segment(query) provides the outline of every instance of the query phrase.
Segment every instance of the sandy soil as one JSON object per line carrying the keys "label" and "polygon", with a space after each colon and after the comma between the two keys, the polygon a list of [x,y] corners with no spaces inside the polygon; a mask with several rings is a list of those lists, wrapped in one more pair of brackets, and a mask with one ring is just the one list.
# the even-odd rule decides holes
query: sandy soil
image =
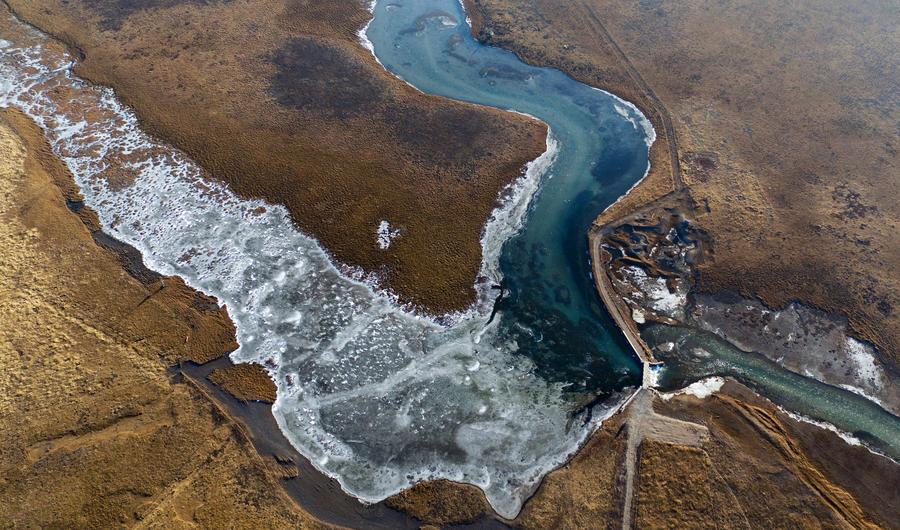
{"label": "sandy soil", "polygon": [[[196,1],[192,0],[8,0],[7,4],[23,19],[69,43],[82,57],[75,72],[93,82],[114,87],[119,97],[136,110],[146,129],[183,150],[238,193],[286,205],[299,227],[319,240],[340,261],[378,275],[403,298],[436,313],[463,309],[474,301],[474,287],[481,260],[480,234],[502,187],[519,175],[525,163],[545,151],[545,126],[521,116],[423,95],[389,74],[359,45],[356,33],[371,17],[362,2],[313,0]],[[384,219],[400,234],[385,251],[377,245],[377,229]]]}
{"label": "sandy soil", "polygon": [[[895,4],[875,3],[743,1],[723,3],[694,0],[672,4],[655,1],[626,3],[597,0],[512,2],[508,0],[471,0],[480,37],[515,51],[528,61],[560,67],[577,78],[631,99],[652,116],[671,115],[682,179],[692,200],[671,201],[711,234],[715,248],[714,258],[702,264],[699,288],[708,292],[731,290],[759,297],[771,307],[782,307],[794,300],[848,317],[857,336],[875,343],[895,372],[900,366],[900,274],[900,242],[897,230],[900,214],[895,191],[900,173],[897,123],[900,113],[897,87],[900,12]],[[605,223],[665,192],[658,180],[651,179],[600,221]],[[656,100],[627,74],[633,66]]]}
{"label": "sandy soil", "polygon": [[[147,285],[125,272],[120,255],[97,244],[88,225],[66,207],[67,186],[71,190],[71,177],[53,156],[36,126],[20,114],[5,110],[0,116],[0,303],[0,520],[3,526],[44,527],[65,522],[72,527],[108,527],[135,526],[177,528],[266,526],[288,528],[322,527],[288,499],[250,443],[235,430],[233,423],[191,385],[175,383],[166,367],[171,361],[222,355],[234,346],[233,330],[223,311],[201,300],[196,293],[170,277]],[[81,218],[91,218],[91,211],[81,210]]]}

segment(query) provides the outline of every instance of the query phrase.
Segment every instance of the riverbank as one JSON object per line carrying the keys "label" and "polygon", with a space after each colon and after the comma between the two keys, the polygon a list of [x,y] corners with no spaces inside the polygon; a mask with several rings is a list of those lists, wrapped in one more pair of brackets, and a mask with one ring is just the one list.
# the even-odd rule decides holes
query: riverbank
{"label": "riverbank", "polygon": [[[892,30],[898,24],[898,11],[875,3],[850,13],[837,4],[824,5],[813,15],[795,6],[770,1],[748,25],[745,12],[761,8],[756,2],[715,5],[699,0],[668,6],[653,2],[625,5],[603,0],[582,0],[565,4],[541,0],[526,5],[505,0],[469,0],[478,37],[514,51],[529,62],[555,66],[586,83],[607,89],[637,103],[653,121],[658,131],[666,131],[654,110],[669,117],[678,142],[672,159],[678,161],[686,195],[667,196],[666,206],[677,209],[710,235],[716,250],[698,269],[698,291],[706,293],[736,292],[762,301],[771,310],[781,310],[796,301],[848,319],[856,338],[875,345],[879,358],[896,376],[900,371],[898,347],[900,280],[894,272],[900,264],[896,231],[900,211],[890,195],[882,192],[900,167],[894,123],[900,107],[892,91],[900,43]],[[667,194],[650,182],[637,188],[632,199],[600,217],[598,225],[607,225]],[[816,37],[825,33],[836,37],[823,45]],[[777,40],[759,40],[758,35],[781,34]],[[822,63],[841,67],[824,69]],[[705,31],[713,25],[721,31]]]}
{"label": "riverbank", "polygon": [[[234,366],[226,355],[235,348],[234,328],[219,304],[188,288],[178,278],[164,277],[146,268],[138,251],[102,233],[95,213],[84,203],[68,170],[55,158],[40,129],[18,110],[0,110],[0,139],[5,147],[4,169],[23,163],[15,155],[23,152],[25,174],[3,172],[4,197],[18,196],[19,211],[2,204],[2,226],[22,232],[2,248],[8,259],[2,265],[4,277],[28,284],[10,304],[26,303],[44,316],[49,343],[31,335],[29,326],[11,316],[9,305],[3,304],[4,325],[0,327],[0,356],[7,377],[0,381],[5,388],[4,421],[24,423],[25,428],[3,430],[23,435],[5,439],[4,446],[27,454],[17,469],[15,459],[0,461],[11,487],[0,490],[3,506],[25,506],[17,512],[23,521],[36,522],[43,503],[56,503],[63,507],[45,512],[50,521],[81,520],[90,525],[133,518],[171,522],[188,515],[179,508],[172,514],[172,504],[202,502],[204,513],[193,511],[188,519],[212,525],[248,517],[277,526],[373,528],[418,528],[420,523],[385,504],[366,505],[342,491],[338,483],[318,471],[288,443],[274,420],[270,403],[238,399],[210,381],[210,374]],[[69,479],[46,482],[39,503],[11,500],[20,493],[32,497],[31,479],[46,473],[68,473]],[[19,253],[16,237],[33,238],[44,248],[39,255]],[[233,481],[232,473],[244,473],[244,491],[230,491],[227,485],[211,487],[207,481]],[[25,408],[15,398],[28,393],[40,394],[42,402]],[[70,482],[83,483],[92,497],[81,497],[67,490]],[[260,508],[235,518],[232,510],[245,503],[257,503]],[[25,281],[19,266],[31,267],[43,276]],[[68,354],[67,360],[35,366],[35,360]],[[124,499],[112,491],[122,482],[135,496]],[[14,363],[7,347],[13,345],[26,360]],[[241,395],[260,386],[258,382],[243,380]],[[45,252],[54,257],[55,265],[35,260]],[[59,267],[65,270],[66,279],[52,280]],[[179,481],[191,469],[189,481],[174,485],[166,481]],[[0,520],[15,520],[12,514],[0,512]],[[79,411],[92,409],[88,416],[70,417]],[[75,368],[79,376],[59,374]],[[157,469],[155,475],[145,468],[150,463]],[[205,511],[219,510],[213,517]],[[143,457],[154,453],[152,462]]]}
{"label": "riverbank", "polygon": [[[141,131],[136,117],[116,100],[110,91],[84,83],[69,73],[70,62],[57,43],[9,18],[2,65],[11,82],[4,87],[4,100],[22,108],[43,124],[54,149],[72,168],[88,204],[98,209],[104,228],[140,250],[149,266],[166,274],[175,274],[225,302],[238,327],[242,349],[233,356],[248,360],[256,355],[260,363],[281,370],[278,383],[289,390],[297,385],[306,391],[342,389],[322,386],[335,381],[317,372],[335,368],[334,354],[353,356],[340,384],[356,386],[346,378],[371,378],[376,372],[388,378],[394,365],[385,360],[399,356],[397,367],[409,367],[408,384],[435,386],[431,371],[415,367],[453,360],[460,378],[441,378],[460,392],[457,407],[472,423],[495,418],[511,424],[512,431],[494,431],[505,439],[527,426],[540,427],[543,436],[564,440],[543,445],[536,459],[525,458],[527,465],[544,466],[516,490],[518,495],[526,494],[540,475],[577,448],[579,437],[590,430],[590,414],[574,431],[566,426],[570,419],[555,396],[561,389],[537,378],[518,362],[512,366],[524,376],[510,378],[509,359],[502,351],[483,350],[476,360],[447,354],[460,347],[473,349],[484,334],[459,343],[468,334],[465,328],[440,330],[432,323],[405,312],[361,283],[341,276],[315,242],[295,231],[280,208],[258,202],[244,202],[204,179],[202,171],[180,154]],[[456,421],[443,421],[435,428],[415,429],[414,443],[419,444],[423,435],[456,451],[469,445],[458,446],[443,431],[467,428]],[[422,332],[442,333],[446,342],[423,360],[410,362],[409,340],[417,344]],[[329,340],[335,349],[313,348],[309,342],[295,340],[325,328],[337,332],[355,322],[361,322]],[[362,398],[325,412],[333,418],[367,409],[367,394],[352,392],[346,396]],[[483,387],[496,385],[497,363],[503,371],[506,392],[469,397],[473,378]],[[348,437],[348,443],[359,444],[360,436],[372,439],[371,447],[378,447],[396,435],[379,435],[371,430]],[[301,419],[298,430],[281,425],[287,435],[310,434],[320,418]],[[356,348],[343,350],[351,337],[358,337],[360,346],[375,346],[379,350],[360,357]],[[279,420],[297,423],[296,414],[305,410],[302,402],[285,413],[282,399]],[[386,322],[394,328],[387,336],[398,343],[368,340],[366,327],[383,336]],[[418,404],[414,410],[447,409],[446,393],[441,393],[432,404]],[[296,346],[311,350],[312,357],[299,350],[278,358],[266,357]],[[517,458],[511,468],[500,464],[498,473],[529,472],[516,466]],[[360,388],[382,397],[381,385],[364,384]],[[392,492],[359,495],[377,501]],[[472,405],[492,398],[472,417]],[[446,417],[444,413],[422,414],[422,419]],[[373,362],[371,369],[362,369],[361,361]],[[452,468],[442,476],[460,477]],[[547,388],[548,396],[535,392],[538,387]],[[556,447],[556,453],[546,454],[545,446]],[[421,465],[434,466],[431,455]],[[529,437],[519,438],[528,451]],[[286,391],[282,396],[299,397],[296,392]],[[510,381],[520,386],[522,394],[517,394]],[[384,413],[394,414],[397,409],[388,406]],[[391,390],[404,390],[392,381]],[[482,479],[460,478],[480,484]],[[297,299],[300,292],[315,294]],[[318,466],[329,462],[319,457]],[[304,453],[316,456],[316,449]],[[379,425],[390,428],[391,421]]]}
{"label": "riverbank", "polygon": [[[120,100],[135,111],[144,130],[183,151],[208,172],[208,178],[226,183],[237,195],[285,206],[297,228],[319,241],[335,261],[397,295],[401,304],[410,304],[431,316],[466,310],[475,302],[475,284],[481,263],[481,234],[503,188],[519,177],[525,165],[545,151],[545,128],[527,117],[425,95],[387,73],[358,42],[357,33],[370,18],[362,2],[322,3],[300,8],[291,0],[253,0],[249,2],[168,2],[142,6],[83,0],[5,1],[21,19],[68,44],[78,59],[74,73],[96,85],[112,87]],[[395,235],[383,249],[378,232],[384,222]]]}
{"label": "riverbank", "polygon": [[405,528],[412,529],[418,528],[419,524],[412,518],[382,503],[374,504],[363,504],[359,500],[343,491],[337,481],[321,473],[291,445],[280,429],[272,413],[271,403],[255,400],[243,400],[226,391],[218,384],[212,382],[210,376],[214,372],[236,366],[226,356],[201,365],[188,362],[172,368],[173,372],[189,381],[211,401],[219,404],[261,456],[268,461],[275,463],[280,475],[279,485],[302,508],[320,521],[350,528],[397,529]]}
{"label": "riverbank", "polygon": [[[559,67],[574,77],[621,94],[634,94],[627,97],[638,104],[660,130],[660,114],[670,116],[660,98],[655,95],[642,76],[616,74],[617,68],[626,73],[634,71],[634,64],[593,12],[595,7],[582,2],[563,7],[551,2],[539,2],[525,6],[513,6],[502,0],[467,1],[473,16],[474,32],[482,41],[508,47],[527,61]],[[617,292],[610,277],[612,256],[603,248],[605,236],[638,217],[640,212],[651,212],[649,219],[641,219],[638,224],[653,225],[659,221],[652,210],[668,210],[669,214],[679,211],[701,225],[700,232],[706,231],[702,258],[694,264],[702,275],[715,265],[714,246],[732,245],[731,239],[720,237],[721,231],[709,224],[710,200],[701,194],[699,200],[692,198],[698,188],[706,192],[706,185],[724,163],[712,149],[704,152],[692,151],[690,146],[681,153],[676,146],[671,157],[677,163],[684,157],[689,185],[684,187],[679,179],[655,194],[648,192],[657,186],[650,181],[638,186],[636,190],[598,218],[589,236],[593,273],[598,292],[637,355],[644,360],[654,353],[640,336],[636,320],[645,321],[645,307],[634,307],[633,299],[626,305],[622,293]],[[831,365],[834,360],[834,369],[855,371],[855,361],[830,356],[817,359],[803,354],[787,362],[796,366],[803,364],[820,378],[834,383]],[[661,251],[658,245],[648,244],[644,250],[655,255],[637,253],[629,256],[635,264],[659,270],[653,260],[675,258]],[[684,127],[694,129],[688,133],[689,144],[696,144],[699,121],[691,122],[682,115],[675,124],[661,127],[666,131]],[[887,363],[887,374],[893,373],[890,347],[883,349],[888,342],[882,341],[878,361],[872,365],[874,370]],[[763,308],[762,313],[774,311],[776,316],[793,311],[793,304],[785,308],[783,302]],[[762,338],[743,328],[733,326],[728,334],[752,338],[757,344]],[[650,72],[654,81],[670,89],[672,84],[651,67],[644,72]],[[871,375],[849,383],[849,389],[861,384],[871,389]],[[654,317],[671,324],[678,320],[657,311]],[[616,7],[604,8],[614,19],[622,18]],[[865,327],[851,317],[851,325],[858,334]],[[625,30],[628,45],[637,37]],[[872,340],[871,332],[863,331],[858,336]],[[647,104],[652,102],[660,112],[656,114]],[[868,470],[859,472],[859,479],[864,480]],[[768,305],[772,298],[761,294]],[[809,299],[821,300],[821,296],[814,294]],[[849,313],[861,314],[856,306]],[[812,336],[805,328],[801,336]],[[830,315],[824,319],[830,322],[836,317]],[[784,332],[789,342],[794,336]],[[856,349],[868,348],[863,342]],[[674,72],[670,69],[665,69],[666,76]],[[675,146],[673,131],[671,145]],[[666,285],[673,281],[666,277]],[[748,226],[742,226],[745,235]],[[615,29],[622,34],[621,26]]]}
{"label": "riverbank", "polygon": [[273,527],[326,528],[282,493],[270,465],[202,393],[171,378],[165,366],[177,360],[205,360],[225,354],[234,346],[233,326],[217,304],[173,278],[148,277],[137,272],[140,262],[97,236],[100,227],[92,210],[83,206],[69,171],[52,153],[39,127],[18,111],[0,110],[0,293],[0,442],[4,449],[0,457],[0,522],[24,526],[66,524],[100,527],[144,524],[226,526],[251,526],[265,520]]}
{"label": "riverbank", "polygon": [[590,250],[590,257],[592,265],[593,277],[599,295],[605,306],[626,338],[629,344],[643,364],[643,386],[647,386],[648,371],[652,365],[661,364],[655,358],[652,350],[643,340],[632,316],[630,309],[622,300],[620,296],[615,290],[608,275],[609,267],[612,257],[608,250],[602,249],[603,237],[598,231],[592,230],[588,235]]}
{"label": "riverbank", "polygon": [[[577,516],[581,516],[584,514],[579,513],[577,513],[573,515]],[[539,503],[538,506],[541,506]],[[530,506],[530,503],[529,504]]]}

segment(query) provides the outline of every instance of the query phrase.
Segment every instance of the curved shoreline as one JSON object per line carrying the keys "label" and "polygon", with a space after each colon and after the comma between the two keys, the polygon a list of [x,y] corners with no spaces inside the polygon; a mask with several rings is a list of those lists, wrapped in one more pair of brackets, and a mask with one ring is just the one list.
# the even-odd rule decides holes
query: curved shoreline
{"label": "curved shoreline", "polygon": [[[110,217],[110,212],[101,208],[101,217],[105,217],[104,224],[108,226],[115,226],[115,235],[120,238],[140,249],[147,261],[148,266],[170,275],[174,274],[184,277],[194,287],[217,296],[221,303],[227,301],[227,297],[217,289],[210,290],[209,286],[197,282],[158,259],[152,249],[144,243],[150,244],[135,235],[120,231],[128,225],[120,225],[116,219]],[[108,88],[90,86],[92,90],[96,89],[109,107],[104,112],[112,110],[117,118],[126,120],[122,125],[126,127],[129,134],[138,135],[133,138],[142,147],[148,140],[151,147],[155,145],[154,140],[142,139],[139,129],[135,124],[133,115],[116,102],[114,95]],[[68,142],[68,136],[73,132],[77,133],[84,127],[91,126],[86,122],[60,123],[54,116],[54,122],[49,130],[51,138],[55,140],[55,150],[63,149],[67,151],[73,146],[63,147],[59,142]],[[98,188],[94,182],[95,187],[85,190],[90,201],[106,201],[114,199],[114,196],[109,196],[102,183]],[[82,185],[89,188],[93,185],[84,180],[86,177],[77,165],[86,162],[83,160],[77,163],[71,158],[72,152],[64,157],[76,174],[82,177]],[[58,66],[59,70],[54,70],[55,74],[64,75],[67,83],[71,82],[78,86],[83,83],[74,78],[69,70],[71,63],[66,66]],[[215,195],[221,195],[220,199],[231,201],[226,189],[218,185],[208,185],[208,193]],[[278,215],[279,207],[266,204],[261,201],[252,201],[258,210],[266,209],[269,215]],[[45,120],[42,111],[31,108],[32,113],[46,128],[49,124]],[[238,322],[242,320],[235,315],[236,306],[228,302],[227,306],[233,322]],[[371,291],[371,286],[353,279],[352,283]],[[173,154],[176,162],[182,162],[183,155],[177,152]],[[40,100],[40,105],[53,105],[51,101]],[[159,182],[160,190],[172,184]],[[239,326],[239,340],[243,343],[244,336]],[[47,81],[56,82],[51,78],[45,78],[40,83]],[[329,260],[329,265],[332,270],[336,270],[333,264]],[[31,101],[25,106],[32,107],[35,102]],[[569,454],[563,454],[563,461],[568,458]],[[56,130],[63,126],[66,130]],[[553,467],[561,463],[557,462]]]}
{"label": "curved shoreline", "polygon": [[[631,191],[630,189],[629,192]],[[624,195],[623,196],[624,198]],[[593,247],[592,246],[592,248],[593,248]]]}

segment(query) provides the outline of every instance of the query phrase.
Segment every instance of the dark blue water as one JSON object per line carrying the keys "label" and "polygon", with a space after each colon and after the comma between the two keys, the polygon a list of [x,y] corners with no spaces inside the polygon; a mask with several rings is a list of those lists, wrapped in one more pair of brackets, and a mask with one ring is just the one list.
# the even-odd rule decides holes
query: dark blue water
{"label": "dark blue water", "polygon": [[520,231],[503,245],[499,261],[505,295],[496,307],[502,316],[500,335],[518,344],[518,352],[534,360],[539,373],[548,380],[567,382],[573,391],[603,392],[639,383],[640,366],[601,304],[591,279],[586,235],[594,217],[642,178],[648,167],[648,135],[653,133],[638,110],[611,95],[578,82],[557,70],[526,65],[510,52],[480,44],[472,38],[462,8],[456,0],[383,0],[376,3],[374,19],[366,31],[376,55],[387,69],[424,92],[529,114],[548,124],[560,147],[556,160],[544,176]]}

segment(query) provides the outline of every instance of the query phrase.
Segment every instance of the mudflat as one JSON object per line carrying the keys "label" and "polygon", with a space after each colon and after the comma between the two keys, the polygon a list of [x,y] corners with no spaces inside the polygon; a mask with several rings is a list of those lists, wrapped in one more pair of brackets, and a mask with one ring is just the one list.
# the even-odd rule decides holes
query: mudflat
{"label": "mudflat", "polygon": [[108,527],[141,524],[166,527],[219,526],[323,527],[288,498],[270,468],[278,466],[261,458],[231,420],[195,387],[174,377],[166,366],[178,360],[208,360],[235,348],[233,326],[219,306],[174,278],[156,277],[146,282],[126,271],[127,256],[98,244],[94,212],[79,206],[77,190],[64,165],[53,157],[40,129],[22,114],[4,109],[0,114],[0,270],[0,445],[0,520],[12,525],[49,526],[63,522],[76,527]]}
{"label": "mudflat", "polygon": [[[361,3],[294,0],[213,1],[13,0],[7,3],[19,17],[66,42],[81,54],[76,73],[92,82],[113,87],[118,97],[137,111],[144,128],[181,149],[241,195],[284,205],[301,230],[319,240],[340,263],[361,267],[402,298],[434,314],[464,309],[474,301],[474,287],[481,260],[480,235],[502,188],[519,176],[524,165],[544,152],[546,129],[542,124],[523,116],[427,96],[387,73],[359,43],[357,34],[371,16]],[[387,249],[379,245],[378,230],[384,220],[394,237]]]}
{"label": "mudflat", "polygon": [[772,309],[797,301],[847,317],[856,336],[876,345],[882,359],[895,373],[900,367],[900,242],[896,230],[900,216],[895,194],[900,176],[897,123],[900,112],[897,84],[900,12],[895,4],[822,2],[791,4],[768,1],[713,3],[697,0],[672,4],[654,1],[621,3],[600,0],[513,2],[506,0],[470,0],[475,30],[481,39],[513,50],[527,61],[559,67],[577,79],[624,96],[644,110],[675,154],[669,167],[656,166],[647,180],[597,221],[603,225],[666,195],[664,205],[681,210],[711,236],[713,253],[699,266],[698,291],[732,291],[759,298]]}

